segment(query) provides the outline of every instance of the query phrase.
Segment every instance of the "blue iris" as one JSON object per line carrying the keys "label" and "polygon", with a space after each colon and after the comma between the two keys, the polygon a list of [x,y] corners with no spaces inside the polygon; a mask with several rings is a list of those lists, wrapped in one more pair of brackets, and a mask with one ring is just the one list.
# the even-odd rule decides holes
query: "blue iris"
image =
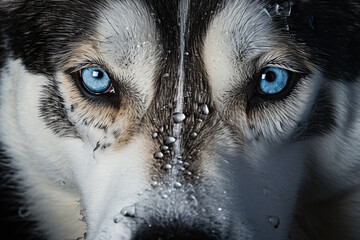
{"label": "blue iris", "polygon": [[261,76],[260,85],[259,87],[261,92],[265,94],[276,94],[280,92],[284,89],[288,81],[289,77],[288,71],[284,69],[276,67],[269,67],[264,70]]}
{"label": "blue iris", "polygon": [[88,67],[90,68],[85,68],[81,70],[81,74],[82,80],[86,88],[91,92],[96,94],[103,93],[109,89],[111,85],[111,82],[109,77],[105,71],[100,68],[94,67]]}

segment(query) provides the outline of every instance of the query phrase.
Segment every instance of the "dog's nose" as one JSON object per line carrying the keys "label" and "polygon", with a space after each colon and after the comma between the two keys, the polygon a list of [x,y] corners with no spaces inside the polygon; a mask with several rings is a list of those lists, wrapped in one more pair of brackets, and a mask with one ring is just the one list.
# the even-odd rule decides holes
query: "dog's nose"
{"label": "dog's nose", "polygon": [[180,230],[176,229],[172,229],[152,228],[154,229],[150,229],[143,231],[139,231],[132,240],[188,240],[215,240],[219,239],[217,236],[211,233],[208,233],[205,231],[193,229],[184,229]]}

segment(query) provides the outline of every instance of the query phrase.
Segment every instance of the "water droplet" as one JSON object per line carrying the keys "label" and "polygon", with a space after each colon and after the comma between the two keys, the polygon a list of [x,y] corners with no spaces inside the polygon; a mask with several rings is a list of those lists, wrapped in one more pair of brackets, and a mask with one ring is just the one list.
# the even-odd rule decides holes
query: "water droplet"
{"label": "water droplet", "polygon": [[59,185],[62,186],[63,186],[67,183],[65,181],[61,180],[60,182],[59,180]]}
{"label": "water droplet", "polygon": [[135,217],[135,213],[136,209],[134,205],[130,206],[127,206],[122,209],[120,213],[124,216],[127,217]]}
{"label": "water droplet", "polygon": [[165,136],[164,139],[164,143],[165,145],[169,145],[173,144],[176,140],[176,138],[171,136]]}
{"label": "water droplet", "polygon": [[187,57],[189,54],[189,52],[184,52],[184,53]]}
{"label": "water droplet", "polygon": [[154,138],[158,137],[158,133],[156,132],[155,131],[152,135],[153,139]]}
{"label": "water droplet", "polygon": [[159,131],[162,132],[164,131],[164,127],[163,126],[159,128]]}
{"label": "water droplet", "polygon": [[181,160],[177,160],[177,164],[181,165],[182,163],[183,165],[183,161]]}
{"label": "water droplet", "polygon": [[167,194],[163,194],[161,195],[162,199],[167,199],[168,197],[168,195]]}
{"label": "water droplet", "polygon": [[177,112],[173,114],[173,119],[175,123],[179,123],[183,121],[183,119],[184,121],[186,117],[185,114],[184,114],[180,112]]}
{"label": "water droplet", "polygon": [[150,224],[148,224],[148,227],[151,228],[153,226]]}
{"label": "water droplet", "polygon": [[189,163],[185,161],[184,163],[183,163],[185,167],[188,167],[190,164]]}
{"label": "water droplet", "polygon": [[154,158],[159,159],[163,158],[164,154],[161,152],[157,152],[154,154]]}
{"label": "water droplet", "polygon": [[153,181],[151,184],[151,186],[156,187],[160,184],[156,181]]}
{"label": "water droplet", "polygon": [[170,148],[168,146],[164,145],[163,144],[160,148],[161,151],[166,151]]}
{"label": "water droplet", "polygon": [[170,164],[164,164],[162,167],[162,169],[167,170],[171,169],[172,167],[172,165]]}
{"label": "water droplet", "polygon": [[194,132],[189,135],[193,138],[196,138],[198,135],[198,133]]}
{"label": "water droplet", "polygon": [[19,208],[18,211],[18,216],[21,218],[25,218],[29,216],[30,214],[27,209],[27,208],[23,206]]}
{"label": "water droplet", "polygon": [[188,176],[191,176],[193,174],[189,171],[185,171],[184,174]]}
{"label": "water droplet", "polygon": [[118,223],[122,221],[124,216],[120,213],[118,214],[116,214],[113,218],[114,223]]}
{"label": "water droplet", "polygon": [[178,182],[175,182],[174,184],[174,188],[178,188],[177,189],[181,188],[182,184]]}
{"label": "water droplet", "polygon": [[196,119],[196,122],[199,123],[203,122],[203,120],[201,119]]}
{"label": "water droplet", "polygon": [[223,210],[222,209],[220,206],[218,209],[219,212]]}
{"label": "water droplet", "polygon": [[184,171],[186,169],[183,167],[179,167],[179,171]]}
{"label": "water droplet", "polygon": [[268,219],[269,223],[275,228],[279,228],[278,227],[280,223],[280,221],[279,217],[275,216],[270,216]]}
{"label": "water droplet", "polygon": [[198,112],[202,114],[207,115],[209,114],[209,109],[207,105],[205,104],[203,104],[198,107]]}
{"label": "water droplet", "polygon": [[171,75],[168,73],[164,73],[163,76],[165,78],[169,77]]}

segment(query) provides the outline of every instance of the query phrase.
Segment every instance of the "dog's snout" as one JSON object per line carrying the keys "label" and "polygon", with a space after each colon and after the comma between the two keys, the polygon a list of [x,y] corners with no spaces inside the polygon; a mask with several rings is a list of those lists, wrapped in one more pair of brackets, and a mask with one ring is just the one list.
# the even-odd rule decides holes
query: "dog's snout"
{"label": "dog's snout", "polygon": [[207,233],[206,231],[195,229],[183,229],[169,228],[157,227],[153,228],[149,229],[148,229],[144,231],[139,231],[132,240],[185,240],[183,239],[192,240],[214,240],[219,239],[218,237],[211,233]]}

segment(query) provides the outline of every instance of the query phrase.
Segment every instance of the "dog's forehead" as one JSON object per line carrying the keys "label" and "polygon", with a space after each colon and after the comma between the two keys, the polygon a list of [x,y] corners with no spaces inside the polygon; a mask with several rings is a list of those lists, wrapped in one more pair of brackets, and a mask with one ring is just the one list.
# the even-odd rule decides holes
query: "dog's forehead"
{"label": "dog's forehead", "polygon": [[[268,22],[272,21],[263,5],[257,1],[253,2],[249,1],[237,1],[229,0],[209,1],[203,0],[201,1],[192,2],[187,7],[180,3],[185,1],[130,1],[108,2],[104,11],[100,14],[96,30],[99,36],[100,45],[105,46],[108,42],[113,50],[112,54],[117,60],[116,64],[135,47],[140,47],[148,42],[155,44],[160,44],[157,47],[169,52],[172,51],[179,53],[179,41],[183,36],[186,40],[186,51],[189,52],[199,50],[195,48],[202,46],[206,36],[213,34],[222,35],[215,37],[217,42],[205,41],[205,44],[222,45],[225,41],[231,48],[232,54],[241,55],[242,58],[248,57],[250,51],[252,56],[264,51],[270,46],[269,37],[275,34],[268,34],[272,30],[271,26],[263,27]],[[180,24],[186,17],[184,36],[180,35]],[[185,9],[186,8],[186,16],[181,14]]]}
{"label": "dog's forehead", "polygon": [[[186,55],[185,71],[190,71],[189,62],[203,61],[197,69],[213,77],[207,80],[215,88],[224,89],[224,84],[231,86],[229,81],[236,73],[237,65],[234,69],[234,62],[238,65],[239,61],[248,60],[272,48],[275,42],[279,42],[272,28],[271,19],[267,14],[263,5],[257,2],[227,0],[229,1],[200,1],[192,2],[187,7],[179,1],[130,1],[108,2],[98,19],[96,27],[97,43],[98,48],[106,63],[113,67],[123,79],[131,79],[133,85],[137,85],[143,94],[150,93],[156,70],[160,69],[160,65],[165,65],[168,70],[177,72],[181,53],[180,43],[183,39],[185,45],[182,53]],[[186,22],[183,23],[185,30],[182,36],[180,33],[181,23],[186,17]],[[186,9],[186,16],[182,14]]]}

